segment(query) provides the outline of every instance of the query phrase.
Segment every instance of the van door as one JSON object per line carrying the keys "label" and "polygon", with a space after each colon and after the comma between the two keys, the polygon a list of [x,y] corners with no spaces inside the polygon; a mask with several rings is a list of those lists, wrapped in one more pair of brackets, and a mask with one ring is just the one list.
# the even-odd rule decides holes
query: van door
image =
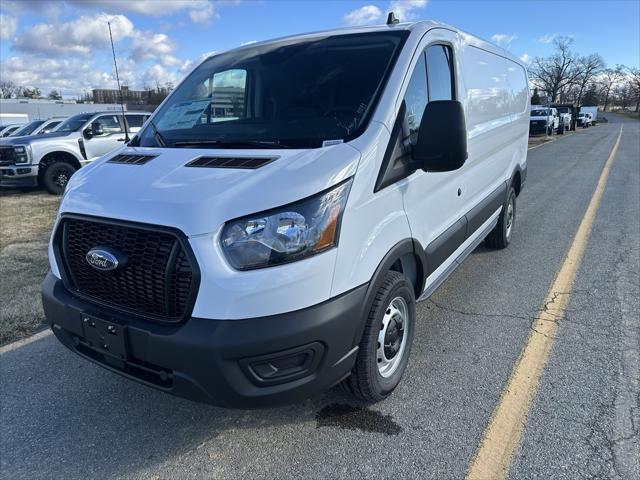
{"label": "van door", "polygon": [[93,132],[91,138],[85,137],[84,141],[87,159],[91,160],[101,156],[115,149],[122,145],[125,139],[120,115],[112,114],[107,114],[96,117],[87,128]]}
{"label": "van door", "polygon": [[[460,170],[449,172],[425,172],[419,169],[407,178],[404,206],[414,238],[418,240],[425,249],[427,258],[427,276],[433,274],[443,263],[466,239],[466,221],[464,214],[462,174]],[[410,130],[414,136],[419,126],[423,110],[429,101],[456,99],[456,84],[455,51],[454,47],[457,43],[456,34],[447,30],[437,29],[429,33],[429,43],[420,53],[404,97]],[[414,145],[416,139],[412,137]]]}

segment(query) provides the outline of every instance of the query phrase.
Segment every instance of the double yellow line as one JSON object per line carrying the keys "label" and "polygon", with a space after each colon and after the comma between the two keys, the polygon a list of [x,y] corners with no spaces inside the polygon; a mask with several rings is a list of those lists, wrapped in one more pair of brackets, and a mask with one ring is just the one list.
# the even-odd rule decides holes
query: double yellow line
{"label": "double yellow line", "polygon": [[467,472],[467,480],[498,480],[506,478],[513,455],[520,442],[521,436],[532,401],[538,389],[539,381],[555,338],[558,322],[562,318],[577,271],[581,263],[592,227],[621,138],[623,127],[621,127],[617,139],[600,175],[596,188],[573,240],[572,244],[536,318],[526,343],[514,367],[500,400],[493,413],[478,449]]}

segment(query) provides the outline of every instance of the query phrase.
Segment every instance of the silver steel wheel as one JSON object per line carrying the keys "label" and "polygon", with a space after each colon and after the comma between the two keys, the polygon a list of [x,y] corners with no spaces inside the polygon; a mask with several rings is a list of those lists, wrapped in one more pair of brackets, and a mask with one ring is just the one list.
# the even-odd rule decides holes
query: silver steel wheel
{"label": "silver steel wheel", "polygon": [[510,240],[512,232],[514,220],[514,211],[513,198],[510,198],[507,208],[506,217],[506,236],[508,240]]}
{"label": "silver steel wheel", "polygon": [[394,374],[398,367],[403,357],[405,350],[410,326],[408,305],[403,297],[395,297],[388,305],[383,318],[381,328],[378,336],[377,351],[377,364],[378,370],[382,377],[388,378]]}

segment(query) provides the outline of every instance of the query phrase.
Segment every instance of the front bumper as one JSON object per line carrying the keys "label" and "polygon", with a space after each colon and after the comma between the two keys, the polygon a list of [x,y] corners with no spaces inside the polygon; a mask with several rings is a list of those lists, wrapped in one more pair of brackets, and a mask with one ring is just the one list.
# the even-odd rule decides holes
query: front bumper
{"label": "front bumper", "polygon": [[[128,317],[73,296],[53,274],[49,273],[42,284],[42,300],[47,320],[57,338],[67,347],[81,356],[114,372],[150,386],[182,397],[226,407],[250,408],[294,402],[329,389],[349,375],[356,359],[363,316],[362,308],[365,300],[367,284],[315,306],[285,314],[242,320],[218,320],[193,318],[176,325],[159,324]],[[102,352],[87,336],[83,320],[89,316],[107,321],[124,333],[127,358],[122,360]]]}
{"label": "front bumper", "polygon": [[38,166],[27,165],[21,166],[12,165],[10,166],[4,166],[0,167],[0,186],[5,187],[34,187],[38,185]]}
{"label": "front bumper", "polygon": [[548,127],[548,125],[544,123],[540,124],[541,123],[532,123],[534,122],[530,123],[530,134],[538,134],[547,133]]}

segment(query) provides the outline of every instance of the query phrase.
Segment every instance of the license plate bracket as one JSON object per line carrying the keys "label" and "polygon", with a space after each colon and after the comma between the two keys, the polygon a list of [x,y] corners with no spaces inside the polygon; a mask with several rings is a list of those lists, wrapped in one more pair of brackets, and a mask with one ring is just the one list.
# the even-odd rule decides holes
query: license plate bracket
{"label": "license plate bracket", "polygon": [[102,354],[111,356],[121,360],[127,360],[127,351],[126,330],[123,325],[98,318],[91,315],[82,314],[82,321],[85,339],[89,346]]}

